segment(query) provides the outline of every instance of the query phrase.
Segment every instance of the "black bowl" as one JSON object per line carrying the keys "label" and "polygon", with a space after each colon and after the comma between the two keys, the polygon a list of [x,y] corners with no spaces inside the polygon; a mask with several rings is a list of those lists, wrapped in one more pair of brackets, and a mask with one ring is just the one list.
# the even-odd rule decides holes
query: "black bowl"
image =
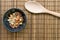
{"label": "black bowl", "polygon": [[[20,9],[16,8],[11,8],[13,9],[10,9],[6,12],[5,13],[3,17],[3,22],[5,26],[4,27],[8,30],[12,32],[16,32],[20,31],[25,28],[27,20],[25,13]],[[11,28],[8,21],[7,21],[10,14],[14,13],[15,12],[20,12],[23,18],[23,20],[24,20],[22,25],[20,25],[16,28]]]}

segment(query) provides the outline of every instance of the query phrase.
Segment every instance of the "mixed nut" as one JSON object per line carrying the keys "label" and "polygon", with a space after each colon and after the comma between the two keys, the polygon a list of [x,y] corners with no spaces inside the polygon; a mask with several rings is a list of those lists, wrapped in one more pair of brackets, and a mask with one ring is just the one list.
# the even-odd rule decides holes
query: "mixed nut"
{"label": "mixed nut", "polygon": [[21,14],[22,13],[17,12],[10,14],[10,16],[8,18],[8,22],[9,20],[10,26],[13,28],[17,28],[20,24],[21,26],[23,22],[23,18]]}

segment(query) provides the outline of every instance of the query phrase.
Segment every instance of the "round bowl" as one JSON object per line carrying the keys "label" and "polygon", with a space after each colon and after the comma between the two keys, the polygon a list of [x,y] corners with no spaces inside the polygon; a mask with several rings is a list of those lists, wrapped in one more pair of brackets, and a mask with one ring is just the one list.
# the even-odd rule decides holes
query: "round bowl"
{"label": "round bowl", "polygon": [[[25,28],[27,20],[25,13],[20,9],[16,8],[12,8],[10,9],[6,12],[5,13],[3,17],[3,22],[5,26],[4,27],[11,32],[16,32],[20,31]],[[22,16],[24,21],[23,21],[22,25],[20,25],[16,28],[11,28],[8,21],[7,21],[10,14],[14,13],[15,12],[20,12]]]}

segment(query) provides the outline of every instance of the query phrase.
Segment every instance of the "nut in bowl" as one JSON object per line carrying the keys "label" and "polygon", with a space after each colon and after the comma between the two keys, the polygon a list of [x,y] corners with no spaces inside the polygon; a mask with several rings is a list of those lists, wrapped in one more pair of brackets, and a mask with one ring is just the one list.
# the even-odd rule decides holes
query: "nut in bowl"
{"label": "nut in bowl", "polygon": [[26,20],[26,15],[25,14],[21,9],[13,8],[11,9],[10,9],[4,14],[3,18],[3,22],[5,26],[9,31],[13,32],[17,32],[23,29],[24,27],[25,29],[27,18]]}
{"label": "nut in bowl", "polygon": [[13,28],[17,28],[20,24],[21,26],[23,22],[23,18],[21,14],[22,13],[17,12],[10,14],[10,16],[8,18],[8,22],[9,22],[11,27]]}

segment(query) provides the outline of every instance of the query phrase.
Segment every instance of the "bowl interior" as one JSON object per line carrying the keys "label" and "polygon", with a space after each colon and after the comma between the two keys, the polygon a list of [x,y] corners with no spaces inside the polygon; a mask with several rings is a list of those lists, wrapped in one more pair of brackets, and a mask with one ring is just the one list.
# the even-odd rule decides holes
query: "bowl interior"
{"label": "bowl interior", "polygon": [[[25,29],[26,23],[26,16],[24,12],[20,9],[15,8],[11,8],[13,9],[10,9],[6,12],[5,13],[3,17],[3,22],[5,26],[8,30],[12,32],[16,32],[22,30],[24,27]],[[11,16],[9,15],[15,12],[17,12],[21,13],[21,14],[23,18],[23,24],[18,26],[17,28],[11,28],[8,21],[7,21],[9,16]]]}

